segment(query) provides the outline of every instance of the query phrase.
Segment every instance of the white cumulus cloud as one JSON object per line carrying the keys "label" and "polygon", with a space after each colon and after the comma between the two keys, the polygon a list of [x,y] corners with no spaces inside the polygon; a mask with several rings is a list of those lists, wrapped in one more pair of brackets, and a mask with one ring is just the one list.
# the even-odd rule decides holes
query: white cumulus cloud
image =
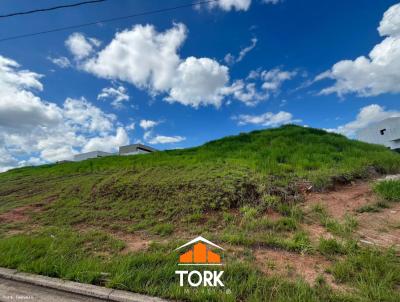
{"label": "white cumulus cloud", "polygon": [[94,51],[96,47],[100,46],[101,42],[99,40],[92,38],[86,38],[83,34],[79,33],[72,33],[68,38],[65,43],[67,47],[74,56],[76,59],[80,60],[89,56]]}
{"label": "white cumulus cloud", "polygon": [[112,99],[111,105],[115,108],[122,108],[123,106],[123,102],[128,101],[129,101],[130,97],[127,93],[127,89],[123,86],[121,85],[117,87],[109,87],[103,88],[100,94],[98,94],[97,99],[100,100]]}
{"label": "white cumulus cloud", "polygon": [[345,124],[333,129],[326,129],[327,131],[339,133],[351,137],[355,135],[358,130],[362,129],[371,124],[376,123],[388,118],[395,117],[400,117],[400,111],[385,110],[385,108],[377,104],[371,104],[360,109],[359,113],[357,115],[355,120]]}
{"label": "white cumulus cloud", "polygon": [[381,36],[396,36],[400,35],[400,4],[396,4],[389,8],[384,14],[383,18],[380,23],[378,30]]}
{"label": "white cumulus cloud", "polygon": [[114,115],[106,113],[83,98],[77,99],[67,98],[62,105],[45,101],[34,93],[43,90],[43,86],[40,81],[41,75],[28,70],[21,70],[20,65],[15,61],[0,55],[0,171],[4,171],[13,167],[69,159],[76,153],[97,147],[101,150],[114,150],[120,142],[126,145],[129,141],[124,128],[116,128],[117,121]]}
{"label": "white cumulus cloud", "polygon": [[147,130],[154,128],[155,126],[159,124],[159,122],[158,121],[148,120],[141,120],[139,124],[142,129]]}
{"label": "white cumulus cloud", "polygon": [[10,127],[29,128],[35,125],[46,127],[59,123],[62,118],[61,110],[54,104],[44,102],[32,92],[36,90],[41,91],[43,87],[40,81],[42,75],[25,70],[20,70],[18,63],[10,59],[0,56],[0,127]]}
{"label": "white cumulus cloud", "polygon": [[147,141],[151,144],[169,144],[178,143],[183,141],[187,138],[180,136],[169,136],[157,135],[155,136],[149,140]]}
{"label": "white cumulus cloud", "polygon": [[246,55],[252,50],[255,48],[258,40],[257,38],[252,38],[251,40],[251,44],[248,46],[242,49],[237,57],[229,53],[224,57],[224,61],[229,65],[232,65],[239,62],[243,60]]}
{"label": "white cumulus cloud", "polygon": [[16,166],[17,166],[18,162],[18,160],[12,156],[8,150],[4,147],[0,146],[0,172],[3,172]]}
{"label": "white cumulus cloud", "polygon": [[49,60],[54,64],[61,68],[67,68],[71,66],[71,62],[70,61],[67,57],[61,56],[62,57],[58,57],[52,58],[54,57],[48,57]]}
{"label": "white cumulus cloud", "polygon": [[297,75],[297,71],[285,71],[278,68],[270,70],[253,70],[246,79],[235,80],[230,86],[223,89],[223,94],[227,95],[231,95],[236,99],[244,103],[249,106],[253,106],[257,104],[261,101],[269,99],[273,95],[278,95],[283,84]]}
{"label": "white cumulus cloud", "polygon": [[211,58],[197,58],[193,57],[181,58],[178,52],[187,36],[186,26],[180,23],[163,32],[159,32],[151,25],[137,25],[129,29],[117,33],[112,41],[101,50],[79,63],[80,68],[101,78],[124,81],[132,84],[141,89],[145,89],[152,95],[163,94],[168,102],[175,102],[194,107],[209,105],[219,106],[223,97],[220,92],[229,80],[229,69]]}
{"label": "white cumulus cloud", "polygon": [[132,122],[126,126],[126,129],[131,131],[135,130],[136,124],[135,122]]}
{"label": "white cumulus cloud", "polygon": [[[229,11],[233,10],[238,11],[246,11],[250,8],[252,1],[253,0],[217,0],[219,1],[209,3],[208,6],[211,8],[218,8],[225,11]],[[281,2],[283,2],[283,0],[261,0],[260,3],[269,4],[277,4]]]}
{"label": "white cumulus cloud", "polygon": [[78,99],[67,98],[63,106],[63,114],[66,119],[68,124],[81,130],[84,129],[90,132],[92,131],[96,131],[101,133],[105,133],[113,129],[113,123],[116,119],[116,116],[112,114],[108,114],[104,113],[101,109],[95,106],[89,102],[84,98]]}
{"label": "white cumulus cloud", "polygon": [[87,152],[99,150],[106,152],[112,152],[116,150],[120,146],[129,144],[129,138],[124,128],[118,127],[116,131],[115,135],[105,135],[107,136],[96,137],[89,139],[82,149],[83,152]]}
{"label": "white cumulus cloud", "polygon": [[322,90],[320,94],[326,94],[337,93],[339,96],[350,93],[355,93],[359,96],[363,97],[368,96],[375,96],[386,93],[400,93],[400,4],[396,4],[386,11],[380,24],[378,30],[381,36],[384,37],[383,41],[375,46],[371,51],[368,56],[361,56],[353,60],[344,60],[337,63],[328,71],[317,76],[316,80],[321,80],[327,78],[332,79],[336,82],[333,85]]}
{"label": "white cumulus cloud", "polygon": [[234,10],[239,11],[241,10],[246,11],[248,10],[250,6],[252,1],[250,0],[220,0],[216,2],[211,2],[209,5],[211,8],[216,7],[226,11]]}
{"label": "white cumulus cloud", "polygon": [[128,82],[136,86],[156,91],[167,91],[171,86],[172,79],[180,62],[178,50],[186,38],[186,27],[182,24],[175,24],[172,28],[162,33],[157,32],[153,25],[137,25],[130,29],[117,33],[112,41],[94,57],[84,63],[85,70],[103,78],[116,79]]}
{"label": "white cumulus cloud", "polygon": [[300,120],[294,120],[292,113],[281,111],[275,114],[271,112],[267,112],[263,114],[259,115],[249,115],[241,114],[232,118],[237,121],[239,125],[245,125],[249,124],[267,126],[277,126],[279,125],[300,122]]}
{"label": "white cumulus cloud", "polygon": [[[204,57],[199,58],[191,56],[184,58],[180,56],[179,51],[187,37],[187,30],[184,24],[178,23],[163,32],[158,32],[153,25],[136,25],[129,29],[118,32],[108,45],[79,62],[78,67],[101,78],[128,82],[140,89],[144,89],[152,96],[161,95],[166,102],[177,103],[195,108],[209,105],[220,107],[224,100],[230,96],[249,105],[256,105],[259,101],[268,99],[272,95],[278,94],[283,83],[293,78],[297,73],[293,71],[285,71],[278,68],[270,70],[254,70],[247,79],[240,79],[230,83],[229,68],[210,58]],[[257,41],[254,37],[251,45],[243,49],[234,61],[240,61],[256,45]],[[104,91],[98,98],[107,97],[111,91]]]}
{"label": "white cumulus cloud", "polygon": [[160,121],[146,120],[141,120],[139,123],[140,127],[144,130],[143,139],[145,141],[150,144],[172,144],[181,142],[185,140],[186,140],[186,138],[181,136],[168,136],[156,134],[154,134],[154,128],[161,123]]}
{"label": "white cumulus cloud", "polygon": [[189,57],[179,65],[176,71],[176,75],[173,81],[169,96],[165,99],[169,102],[178,102],[184,105],[189,105],[196,108],[202,105],[212,105],[219,107],[224,96],[223,96],[222,91],[229,79],[228,68],[209,58],[201,58]]}

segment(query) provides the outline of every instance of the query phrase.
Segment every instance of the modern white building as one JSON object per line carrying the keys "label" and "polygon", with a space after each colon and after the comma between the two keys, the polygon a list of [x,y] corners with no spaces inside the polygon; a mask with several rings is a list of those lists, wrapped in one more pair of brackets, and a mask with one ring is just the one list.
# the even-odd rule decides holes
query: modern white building
{"label": "modern white building", "polygon": [[377,123],[371,125],[357,132],[357,138],[358,140],[370,143],[383,145],[393,150],[400,151],[400,117],[392,117],[394,118],[389,118]]}
{"label": "modern white building", "polygon": [[111,153],[100,151],[91,151],[93,152],[89,152],[75,155],[74,157],[74,161],[82,161],[88,159],[104,157],[114,155]]}
{"label": "modern white building", "polygon": [[151,147],[141,144],[132,144],[134,145],[121,146],[118,153],[111,153],[100,151],[94,151],[75,155],[74,157],[74,161],[82,161],[88,159],[98,158],[115,155],[127,155],[144,154],[159,151]]}
{"label": "modern white building", "polygon": [[123,146],[119,147],[119,155],[127,155],[144,154],[153,152],[157,151],[157,150],[151,147],[141,144],[133,144],[131,145]]}

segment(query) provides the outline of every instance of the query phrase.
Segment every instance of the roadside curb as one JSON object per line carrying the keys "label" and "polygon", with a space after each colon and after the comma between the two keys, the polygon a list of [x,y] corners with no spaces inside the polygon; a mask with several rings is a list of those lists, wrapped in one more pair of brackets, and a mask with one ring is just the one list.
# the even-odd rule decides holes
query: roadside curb
{"label": "roadside curb", "polygon": [[0,268],[0,278],[12,280],[62,291],[64,292],[87,296],[88,297],[98,298],[111,301],[120,302],[167,302],[168,300],[148,296],[120,290],[111,289],[103,287],[75,282],[44,276],[25,273],[12,269]]}

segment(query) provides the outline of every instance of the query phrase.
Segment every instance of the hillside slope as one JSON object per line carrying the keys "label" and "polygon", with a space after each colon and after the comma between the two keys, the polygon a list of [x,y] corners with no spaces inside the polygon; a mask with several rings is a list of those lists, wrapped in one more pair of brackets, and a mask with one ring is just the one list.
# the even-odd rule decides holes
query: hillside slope
{"label": "hillside slope", "polygon": [[[390,202],[382,202],[368,182],[381,174],[400,173],[400,155],[392,152],[383,147],[350,140],[343,136],[315,129],[289,125],[275,129],[265,130],[228,137],[194,148],[123,157],[110,157],[80,162],[21,168],[0,174],[0,265],[25,271],[171,298],[193,301],[399,301],[400,267],[396,252],[385,247],[377,249],[361,246],[356,230],[358,225],[356,212],[371,209],[390,212],[391,203],[398,201],[400,183],[389,184]],[[178,255],[173,251],[176,247],[199,234],[226,247],[226,284],[231,291],[228,295],[224,290],[188,292],[178,286],[174,272]],[[329,211],[330,199],[323,200],[327,190],[361,180],[364,191],[360,209],[353,207],[352,212],[336,216]],[[304,195],[311,193],[323,203],[304,201]],[[394,223],[387,228],[398,228]]]}
{"label": "hillside slope", "polygon": [[[365,178],[374,173],[392,173],[400,170],[400,156],[381,147],[350,140],[342,136],[314,129],[295,126],[286,126],[276,129],[259,131],[220,139],[196,148],[159,152],[153,154],[124,157],[111,157],[75,163],[70,163],[24,168],[0,174],[0,212],[24,205],[36,205],[45,209],[46,217],[37,217],[48,223],[65,223],[70,224],[84,222],[99,224],[103,222],[109,225],[111,217],[114,223],[127,221],[131,224],[146,217],[152,220],[156,217],[166,221],[177,220],[184,215],[222,209],[237,208],[243,205],[260,203],[268,195],[277,195],[285,199],[295,199],[304,182],[312,181],[315,190],[326,188],[334,182],[344,182],[359,178]],[[154,221],[149,221],[149,225],[153,225]]]}

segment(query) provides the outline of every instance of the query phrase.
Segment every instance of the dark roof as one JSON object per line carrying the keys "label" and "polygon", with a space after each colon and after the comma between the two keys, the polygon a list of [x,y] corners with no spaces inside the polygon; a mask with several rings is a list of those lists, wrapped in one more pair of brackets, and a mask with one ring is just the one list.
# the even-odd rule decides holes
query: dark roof
{"label": "dark roof", "polygon": [[150,152],[154,152],[158,151],[157,149],[141,144],[134,144],[130,145],[124,146],[119,147],[119,151],[120,153],[129,152],[133,152],[137,150],[141,150]]}

